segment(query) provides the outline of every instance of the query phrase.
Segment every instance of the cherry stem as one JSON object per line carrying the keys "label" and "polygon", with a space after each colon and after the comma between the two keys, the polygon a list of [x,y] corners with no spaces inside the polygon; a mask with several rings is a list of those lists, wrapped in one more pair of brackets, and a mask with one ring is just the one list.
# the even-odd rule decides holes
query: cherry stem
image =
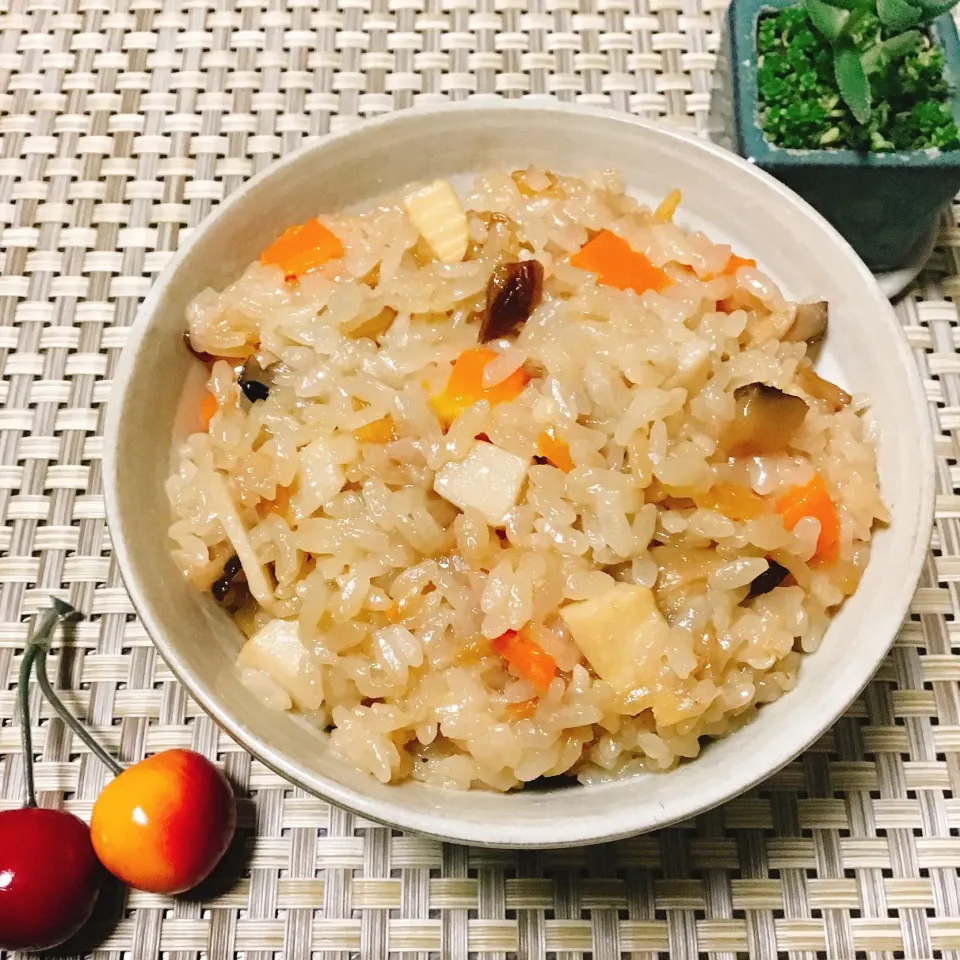
{"label": "cherry stem", "polygon": [[81,724],[60,699],[50,682],[46,669],[46,648],[40,648],[35,661],[37,681],[43,694],[61,720],[115,776],[123,772],[123,767],[106,751],[86,728]]}
{"label": "cherry stem", "polygon": [[44,650],[54,627],[63,614],[57,609],[52,607],[43,613],[32,635],[27,642],[21,663],[18,679],[18,694],[20,709],[21,750],[23,759],[26,790],[26,806],[37,807],[34,775],[29,694],[29,681],[38,651]]}
{"label": "cherry stem", "polygon": [[53,597],[53,607],[44,613],[37,628],[28,642],[21,665],[18,684],[21,709],[21,740],[26,772],[27,806],[36,806],[30,724],[29,719],[29,699],[28,686],[32,669],[36,667],[36,679],[43,695],[61,720],[115,776],[123,772],[123,768],[97,741],[93,736],[73,715],[63,703],[50,683],[46,668],[46,659],[51,635],[56,622],[63,622],[80,616],[74,607]]}
{"label": "cherry stem", "polygon": [[52,608],[44,611],[23,652],[23,658],[20,662],[20,675],[17,679],[17,691],[20,701],[20,751],[23,755],[23,777],[27,785],[27,807],[37,806],[37,792],[33,777],[33,733],[30,727],[30,676],[37,653],[49,639],[55,625],[60,616],[58,612]]}

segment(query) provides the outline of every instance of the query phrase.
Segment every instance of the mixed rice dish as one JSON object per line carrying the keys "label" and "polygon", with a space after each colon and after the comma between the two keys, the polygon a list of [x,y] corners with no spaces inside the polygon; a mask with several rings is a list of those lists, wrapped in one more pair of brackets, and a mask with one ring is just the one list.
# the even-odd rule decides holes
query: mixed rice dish
{"label": "mixed rice dish", "polygon": [[187,346],[209,366],[208,392],[168,483],[174,561],[194,585],[228,608],[246,639],[237,658],[243,681],[266,708],[296,711],[330,734],[330,750],[384,782],[417,780],[444,787],[513,790],[539,778],[565,776],[587,783],[671,768],[793,688],[804,653],[815,650],[836,608],[855,591],[868,561],[872,529],[886,520],[864,401],[816,375],[811,361],[828,325],[827,303],[790,303],[752,259],[675,224],[676,190],[652,211],[628,196],[613,171],[576,179],[532,169],[485,172],[462,200],[446,181],[418,184],[362,213],[320,217],[287,230],[226,290],[201,292],[188,308]]}

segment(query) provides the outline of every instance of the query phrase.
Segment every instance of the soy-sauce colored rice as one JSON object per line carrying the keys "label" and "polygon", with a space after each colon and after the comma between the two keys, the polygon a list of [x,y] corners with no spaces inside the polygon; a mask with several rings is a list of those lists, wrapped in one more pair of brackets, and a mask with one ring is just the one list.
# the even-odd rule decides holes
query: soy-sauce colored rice
{"label": "soy-sauce colored rice", "polygon": [[[178,471],[168,480],[175,562],[197,587],[208,592],[237,554],[245,577],[232,587],[237,625],[249,637],[278,617],[296,624],[283,662],[264,660],[248,647],[239,660],[245,681],[269,707],[298,710],[330,734],[336,752],[384,782],[411,778],[447,787],[511,790],[537,778],[569,774],[587,784],[644,770],[665,770],[699,753],[702,739],[725,735],[795,684],[803,653],[815,650],[834,610],[856,587],[868,558],[871,529],[888,517],[879,495],[874,453],[860,398],[838,410],[805,392],[796,375],[807,345],[783,340],[795,310],[761,269],[747,265],[725,274],[731,250],[638,205],[610,172],[577,180],[534,171],[484,173],[468,195],[470,247],[465,261],[448,266],[435,262],[397,197],[362,213],[321,218],[343,243],[345,256],[294,282],[255,261],[227,290],[200,293],[187,312],[192,348],[215,358],[208,383],[220,406],[208,429],[193,434],[178,451]],[[542,299],[512,340],[493,341],[501,378],[523,367],[537,374],[513,402],[471,407],[445,433],[428,399],[444,387],[454,358],[476,344],[489,278],[500,262],[533,257],[543,266]],[[591,669],[558,612],[567,603],[602,595],[618,580],[652,588],[669,627],[634,696],[619,695]],[[494,530],[475,509],[460,510],[433,491],[437,470],[464,457],[479,435],[530,463],[522,494],[503,529]],[[752,490],[768,504],[815,473],[824,476],[840,516],[839,560],[812,563],[820,525],[808,517],[788,531],[773,508],[747,520],[698,506],[689,492],[727,483]],[[787,448],[773,456],[728,458],[721,444],[738,388],[756,381],[805,399],[810,410]],[[674,279],[661,293],[614,289],[568,263],[568,258],[602,227],[616,232]],[[558,674],[540,694],[490,646],[505,631],[521,630],[556,662]],[[575,466],[566,474],[541,458],[536,438],[551,427],[563,434]],[[251,355],[273,378],[267,395],[249,403],[237,379]],[[359,443],[353,431],[390,416],[397,439]],[[747,596],[773,556],[790,574],[762,595]]]}

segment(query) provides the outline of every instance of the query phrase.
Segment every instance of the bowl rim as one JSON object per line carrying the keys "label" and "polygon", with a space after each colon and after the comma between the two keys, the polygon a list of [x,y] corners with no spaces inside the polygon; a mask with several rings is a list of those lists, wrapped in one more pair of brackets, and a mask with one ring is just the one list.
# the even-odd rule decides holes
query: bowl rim
{"label": "bowl rim", "polygon": [[[285,780],[374,822],[446,841],[486,847],[539,848],[580,846],[630,837],[676,823],[724,803],[763,782],[810,747],[840,717],[870,681],[893,642],[911,602],[925,561],[933,522],[935,478],[932,462],[920,472],[917,496],[917,529],[909,555],[902,564],[903,577],[897,593],[885,596],[882,633],[887,641],[877,648],[863,680],[842,702],[821,713],[802,736],[780,738],[774,759],[747,778],[718,778],[702,791],[689,794],[651,821],[649,815],[632,823],[622,810],[619,815],[570,817],[561,840],[549,823],[523,826],[521,836],[507,824],[482,824],[436,810],[429,814],[406,806],[400,787],[393,802],[375,798],[311,770],[266,742],[220,701],[214,689],[196,675],[178,653],[141,588],[120,524],[118,433],[137,358],[169,280],[218,219],[267,180],[281,177],[283,170],[307,154],[325,150],[332,144],[360,133],[373,137],[377,129],[468,110],[478,114],[528,112],[592,117],[605,122],[644,128],[714,157],[720,163],[749,170],[790,205],[799,207],[839,244],[848,249],[862,280],[876,287],[875,279],[842,237],[815,209],[765,171],[723,148],[682,129],[607,109],[542,101],[458,102],[399,111],[332,133],[281,158],[239,186],[201,221],[164,267],[138,311],[114,372],[104,425],[103,494],[113,550],[127,592],[151,640],[172,673],[216,724],[244,749]],[[922,449],[932,450],[933,436],[922,382],[907,341],[889,305],[884,320],[891,328],[891,340],[910,375],[911,421]],[[885,299],[877,287],[878,300]]]}

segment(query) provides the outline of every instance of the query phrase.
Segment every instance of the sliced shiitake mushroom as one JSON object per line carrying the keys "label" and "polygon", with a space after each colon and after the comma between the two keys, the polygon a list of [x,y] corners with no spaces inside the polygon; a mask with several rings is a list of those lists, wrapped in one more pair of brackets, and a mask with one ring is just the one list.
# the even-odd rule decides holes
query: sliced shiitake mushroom
{"label": "sliced shiitake mushroom", "polygon": [[193,346],[190,335],[189,330],[184,330],[183,335],[183,341],[186,347],[194,357],[203,362],[209,364],[215,363],[216,357],[206,352],[196,350]]}
{"label": "sliced shiitake mushroom", "polygon": [[833,412],[837,412],[852,401],[851,395],[837,385],[820,377],[808,362],[803,362],[798,367],[796,376],[797,382],[803,390],[815,398],[825,401]]}
{"label": "sliced shiitake mushroom", "polygon": [[828,322],[828,304],[826,300],[810,303],[800,303],[796,305],[795,318],[783,339],[789,342],[797,342],[804,341],[811,346],[821,343],[826,333]]}
{"label": "sliced shiitake mushroom", "polygon": [[211,588],[211,592],[216,599],[221,602],[225,601],[229,592],[235,577],[239,574],[242,568],[238,555],[231,555],[225,564],[221,576],[213,584]]}
{"label": "sliced shiitake mushroom", "polygon": [[543,268],[539,261],[533,259],[522,261],[505,263],[498,266],[491,276],[487,290],[486,310],[481,323],[479,340],[483,343],[503,337],[513,332],[527,320],[539,302],[542,294]]}
{"label": "sliced shiitake mushroom", "polygon": [[752,581],[746,600],[769,593],[786,579],[790,572],[787,568],[773,560],[768,558],[769,567]]}
{"label": "sliced shiitake mushroom", "polygon": [[800,398],[763,383],[756,382],[740,387],[733,393],[738,407],[734,420],[728,427],[723,438],[723,445],[731,456],[756,456],[777,453],[785,450],[793,436],[803,423],[808,410],[807,404]]}
{"label": "sliced shiitake mushroom", "polygon": [[548,370],[540,361],[529,358],[523,364],[523,368],[524,372],[530,380],[541,379],[547,376]]}
{"label": "sliced shiitake mushroom", "polygon": [[259,401],[266,400],[274,383],[274,365],[270,365],[267,369],[262,368],[255,358],[251,355],[244,364],[238,380],[239,385],[245,397],[252,403]]}

